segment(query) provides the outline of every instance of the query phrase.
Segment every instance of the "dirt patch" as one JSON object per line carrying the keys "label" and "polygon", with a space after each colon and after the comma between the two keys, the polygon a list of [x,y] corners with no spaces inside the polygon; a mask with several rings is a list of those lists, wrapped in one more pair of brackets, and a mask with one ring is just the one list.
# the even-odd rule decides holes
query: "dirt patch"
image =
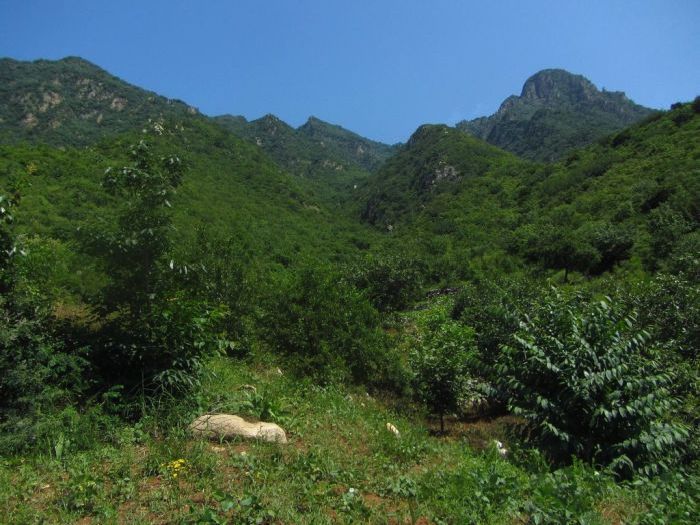
{"label": "dirt patch", "polygon": [[348,488],[344,485],[336,485],[331,488],[331,492],[335,495],[337,496],[341,496],[347,492]]}
{"label": "dirt patch", "polygon": [[387,504],[386,500],[380,496],[372,493],[363,494],[362,498],[364,502],[368,507],[372,508],[381,507],[385,507]]}
{"label": "dirt patch", "polygon": [[240,455],[244,453],[247,454],[250,452],[250,444],[246,443],[239,443],[233,446],[233,452],[236,454]]}
{"label": "dirt patch", "polygon": [[614,525],[620,525],[634,521],[631,517],[641,515],[645,513],[646,509],[641,505],[630,504],[630,501],[610,500],[601,502],[597,506],[597,510],[607,523]]}

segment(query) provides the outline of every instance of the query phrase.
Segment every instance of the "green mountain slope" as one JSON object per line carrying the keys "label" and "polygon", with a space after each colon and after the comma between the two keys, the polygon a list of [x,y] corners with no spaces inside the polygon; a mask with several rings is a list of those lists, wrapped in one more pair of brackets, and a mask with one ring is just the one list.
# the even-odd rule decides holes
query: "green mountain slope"
{"label": "green mountain slope", "polygon": [[352,197],[356,186],[367,178],[370,171],[375,169],[395,152],[396,148],[364,138],[339,126],[333,125],[312,117],[303,125],[295,129],[273,115],[267,115],[259,119],[248,122],[244,117],[225,115],[215,117],[215,121],[238,136],[242,137],[263,150],[283,169],[297,176],[314,181],[318,196],[330,205],[337,207]]}
{"label": "green mountain slope", "polygon": [[363,188],[364,204],[359,213],[367,221],[408,243],[415,243],[422,252],[437,258],[446,258],[455,269],[483,256],[494,264],[509,265],[531,261],[547,267],[598,273],[612,268],[615,264],[636,261],[651,271],[679,252],[688,253],[698,242],[696,231],[700,220],[700,124],[698,102],[653,115],[645,121],[573,153],[556,165],[544,165],[519,159],[455,129],[444,126],[423,126],[415,133],[405,148],[385,165]]}
{"label": "green mountain slope", "polygon": [[314,196],[315,189],[308,182],[285,173],[258,148],[234,136],[216,124],[204,119],[192,119],[183,125],[179,120],[174,126],[165,120],[161,131],[135,132],[82,149],[8,145],[0,146],[0,194],[5,194],[18,180],[22,181],[22,202],[16,214],[17,227],[29,238],[39,235],[65,246],[72,245],[80,236],[80,230],[111,221],[118,203],[102,189],[101,184],[106,167],[118,168],[130,164],[127,155],[130,145],[145,138],[156,155],[178,155],[186,165],[184,181],[172,203],[176,230],[172,234],[179,252],[200,255],[204,248],[196,244],[202,239],[230,239],[255,262],[256,267],[281,268],[307,257],[330,261],[343,261],[359,252],[357,246],[369,246],[373,234],[367,228],[330,210]]}
{"label": "green mountain slope", "polygon": [[396,148],[366,139],[339,126],[329,124],[312,117],[296,130],[274,115],[270,114],[250,122],[243,117],[226,115],[213,118],[218,124],[262,150],[284,170],[308,181],[313,194],[326,205],[342,213],[347,202],[354,200],[357,186],[367,179],[369,173],[395,152]]}
{"label": "green mountain slope", "polygon": [[[210,119],[183,102],[171,100],[128,84],[83,59],[72,57],[57,61],[22,62],[9,59],[0,59],[0,188],[5,189],[18,174],[28,179],[18,220],[27,233],[45,235],[67,241],[73,238],[77,227],[95,215],[108,214],[111,204],[99,185],[106,166],[126,165],[128,146],[144,138],[164,155],[176,154],[186,161],[189,170],[175,206],[177,235],[192,242],[199,230],[245,236],[267,260],[287,263],[298,255],[322,252],[332,259],[347,253],[347,236],[339,231],[348,228],[355,243],[366,246],[366,228],[338,215],[338,189],[348,189],[368,173],[337,146],[329,155],[315,140],[270,116],[248,124],[237,129],[232,118]],[[334,173],[334,189],[316,179],[291,175]],[[262,148],[236,137],[231,131],[246,138],[261,136],[271,148]],[[345,131],[347,141],[355,139],[373,152],[369,141]],[[322,124],[319,129],[329,128],[344,137],[342,128]]]}
{"label": "green mountain slope", "polygon": [[[181,129],[203,126],[209,130],[214,120],[199,114],[196,109],[180,101],[168,99],[125,82],[83,59],[71,57],[56,61],[41,60],[26,62],[9,59],[0,59],[0,144],[47,144],[60,147],[82,147],[129,132],[162,133],[165,125]],[[255,149],[262,145],[260,153],[276,162],[276,169],[312,180],[304,183],[311,200],[327,204],[337,210],[356,184],[367,177],[366,166],[373,166],[389,154],[391,148],[362,138],[341,128],[316,121],[307,132],[297,131],[271,115],[250,123],[241,118],[227,116],[215,119],[218,124],[253,143]],[[353,152],[345,151],[351,145],[358,150]]]}
{"label": "green mountain slope", "polygon": [[90,144],[101,138],[139,129],[151,121],[156,122],[163,119],[180,118],[197,114],[197,110],[181,101],[169,99],[127,83],[85,60],[77,57],[69,57],[57,61],[39,60],[32,62],[17,61],[9,58],[0,59],[0,143],[15,143],[20,141],[39,142],[62,146],[82,146]]}
{"label": "green mountain slope", "polygon": [[293,173],[303,176],[340,176],[346,172],[355,170],[372,171],[379,166],[395,152],[396,147],[370,140],[339,126],[328,123],[311,116],[305,124],[296,129],[290,126],[274,115],[269,114],[261,118],[250,122],[241,116],[223,115],[214,119],[234,133],[258,145],[283,167]]}
{"label": "green mountain slope", "polygon": [[443,201],[445,195],[450,195],[491,173],[496,167],[518,165],[522,162],[512,155],[458,130],[442,125],[422,125],[411,137],[401,152],[387,162],[383,168],[372,178],[363,190],[368,197],[361,214],[363,219],[374,225],[392,229],[400,223],[419,217],[429,207],[440,206],[433,203]]}
{"label": "green mountain slope", "polygon": [[587,145],[604,136],[619,130],[649,115],[653,110],[636,104],[628,99],[623,92],[599,91],[591,82],[581,75],[575,75],[561,69],[548,69],[536,73],[525,82],[520,96],[511,96],[504,101],[497,112],[491,116],[458,123],[457,127],[502,148],[528,159],[549,161],[561,158],[567,151]]}
{"label": "green mountain slope", "polygon": [[297,129],[298,133],[306,137],[319,146],[331,152],[336,156],[349,164],[353,163],[369,171],[375,170],[396,151],[396,147],[367,139],[340,126],[331,124],[312,116],[308,119],[306,123]]}

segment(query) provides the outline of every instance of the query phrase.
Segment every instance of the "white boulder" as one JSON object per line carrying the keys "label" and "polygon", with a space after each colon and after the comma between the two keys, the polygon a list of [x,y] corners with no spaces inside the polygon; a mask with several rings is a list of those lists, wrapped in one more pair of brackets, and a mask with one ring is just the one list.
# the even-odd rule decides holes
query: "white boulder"
{"label": "white boulder", "polygon": [[266,422],[248,422],[239,416],[227,414],[206,414],[199,417],[190,425],[190,429],[193,434],[213,439],[230,439],[236,437],[240,437],[252,439],[258,439],[269,442],[274,442],[283,444],[288,442],[285,431],[277,424]]}

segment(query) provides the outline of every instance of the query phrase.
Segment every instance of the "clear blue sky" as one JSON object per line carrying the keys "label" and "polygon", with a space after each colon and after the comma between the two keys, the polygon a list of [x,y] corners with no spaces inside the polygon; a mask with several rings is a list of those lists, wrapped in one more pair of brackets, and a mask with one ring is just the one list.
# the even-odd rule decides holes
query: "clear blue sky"
{"label": "clear blue sky", "polygon": [[404,141],[421,122],[455,122],[493,112],[507,95],[518,94],[525,79],[542,68],[559,67],[585,75],[601,88],[625,91],[631,99],[648,106],[665,108],[678,100],[689,100],[700,94],[700,0],[524,0],[520,1],[416,0],[139,0],[104,1],[100,0],[0,0],[0,55],[19,59],[56,58],[72,55],[84,57],[125,80],[164,95],[185,100],[207,114],[239,113],[250,119],[272,112],[296,127],[311,114],[384,142]]}

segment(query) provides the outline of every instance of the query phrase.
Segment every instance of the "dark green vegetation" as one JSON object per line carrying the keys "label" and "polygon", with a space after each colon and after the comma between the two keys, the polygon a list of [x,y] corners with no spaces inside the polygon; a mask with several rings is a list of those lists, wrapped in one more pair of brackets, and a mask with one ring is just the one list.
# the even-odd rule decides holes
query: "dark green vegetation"
{"label": "dark green vegetation", "polygon": [[[250,123],[235,117],[207,118],[155,97],[152,106],[138,106],[143,93],[76,59],[32,64],[3,61],[12,89],[0,98],[1,111],[15,111],[22,84],[41,101],[47,85],[69,88],[40,114],[80,105],[54,129],[40,118],[30,132],[21,120],[2,120],[5,143],[0,149],[0,512],[7,522],[236,523],[430,522],[435,523],[694,523],[698,508],[700,291],[700,101],[682,104],[618,132],[603,137],[552,165],[525,160],[454,128],[424,125],[396,152],[314,119],[297,130],[270,116]],[[289,446],[235,442],[214,444],[191,438],[186,425],[204,412],[226,412],[279,423],[288,431]],[[110,97],[135,94],[129,119],[103,127],[76,117],[94,97],[68,95],[85,78],[109,87]]]}
{"label": "dark green vegetation", "polygon": [[373,171],[392,155],[396,148],[364,138],[339,126],[330,124],[311,116],[304,125],[294,129],[273,115],[267,115],[257,120],[248,122],[244,117],[225,115],[214,119],[234,133],[260,145],[265,152],[289,171],[301,176],[322,177],[331,177],[347,169],[361,169],[367,171]]}
{"label": "dark green vegetation", "polygon": [[538,72],[525,82],[520,96],[509,96],[494,115],[458,123],[457,128],[483,139],[492,144],[529,159],[547,161],[559,159],[572,149],[588,145],[596,140],[621,129],[651,114],[652,110],[633,103],[621,92],[599,91],[587,78],[559,69],[549,69]]}
{"label": "dark green vegetation", "polygon": [[260,147],[272,159],[286,171],[299,177],[312,179],[320,195],[334,208],[348,200],[353,198],[357,185],[361,183],[388,158],[392,155],[396,148],[364,138],[341,127],[324,122],[311,116],[305,124],[295,129],[273,115],[267,115],[259,119],[248,122],[244,117],[225,115],[214,118],[216,122],[237,135]]}
{"label": "dark green vegetation", "polygon": [[441,276],[471,277],[477,272],[511,271],[533,262],[536,268],[564,271],[563,281],[572,270],[588,276],[599,276],[617,267],[626,272],[652,272],[682,263],[676,261],[697,250],[698,203],[700,199],[698,171],[700,125],[697,110],[689,103],[607,137],[587,148],[574,152],[557,165],[526,162],[457,130],[444,126],[422,126],[407,143],[368,183],[361,212],[364,219],[404,245],[411,243],[440,269]]}

